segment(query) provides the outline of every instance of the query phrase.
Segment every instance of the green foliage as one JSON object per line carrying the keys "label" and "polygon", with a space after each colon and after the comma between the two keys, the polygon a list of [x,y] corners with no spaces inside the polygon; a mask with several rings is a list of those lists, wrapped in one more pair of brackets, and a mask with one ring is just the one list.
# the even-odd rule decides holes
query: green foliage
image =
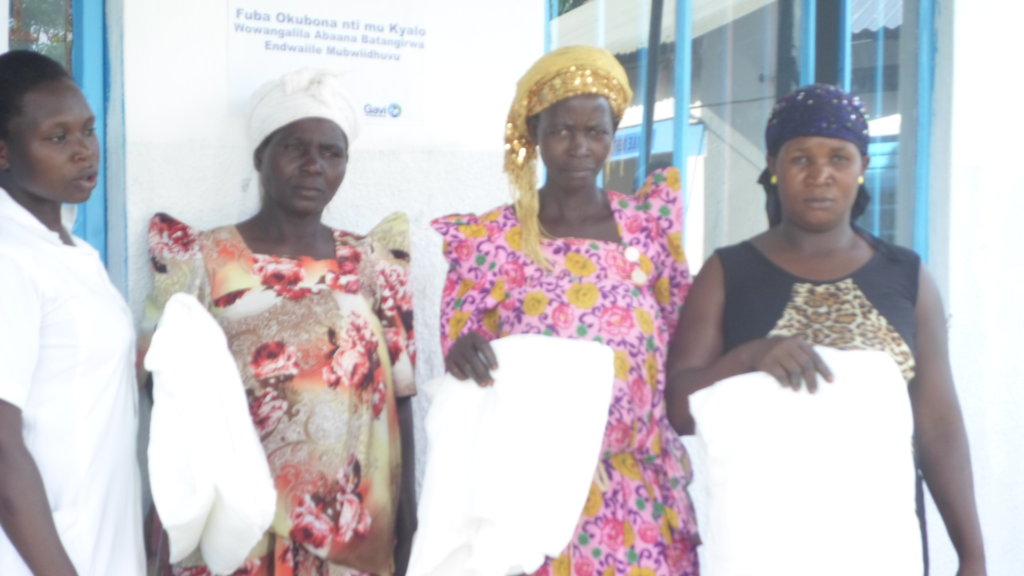
{"label": "green foliage", "polygon": [[70,67],[70,54],[72,38],[71,17],[71,0],[10,0],[10,18],[8,26],[10,33],[10,48],[15,49],[29,49],[45,54]]}

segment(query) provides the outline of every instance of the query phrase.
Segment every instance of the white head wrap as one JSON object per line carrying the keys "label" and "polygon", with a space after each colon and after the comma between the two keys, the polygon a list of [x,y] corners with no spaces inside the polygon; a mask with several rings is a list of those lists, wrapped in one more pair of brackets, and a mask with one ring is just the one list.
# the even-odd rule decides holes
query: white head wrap
{"label": "white head wrap", "polygon": [[350,146],[357,137],[359,129],[357,112],[344,91],[340,73],[329,70],[306,68],[288,73],[263,85],[253,94],[248,120],[250,147],[253,151],[273,132],[286,125],[303,118],[316,117],[331,120],[343,130]]}

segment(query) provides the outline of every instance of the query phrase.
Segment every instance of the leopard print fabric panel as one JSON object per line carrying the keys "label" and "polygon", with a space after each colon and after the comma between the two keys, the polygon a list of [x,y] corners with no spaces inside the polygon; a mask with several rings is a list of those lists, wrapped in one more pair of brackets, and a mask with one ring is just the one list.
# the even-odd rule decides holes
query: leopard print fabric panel
{"label": "leopard print fabric panel", "polygon": [[801,335],[814,344],[845,350],[880,350],[888,352],[896,362],[908,383],[915,376],[915,363],[912,351],[906,342],[885,318],[871,303],[851,278],[835,283],[817,285],[808,283],[794,283],[789,303],[768,337]]}

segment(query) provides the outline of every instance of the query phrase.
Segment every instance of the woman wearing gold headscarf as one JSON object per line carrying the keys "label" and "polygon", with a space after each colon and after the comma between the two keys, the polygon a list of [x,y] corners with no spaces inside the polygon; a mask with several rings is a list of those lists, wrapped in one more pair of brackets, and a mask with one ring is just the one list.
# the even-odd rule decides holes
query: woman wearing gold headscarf
{"label": "woman wearing gold headscarf", "polygon": [[[577,46],[553,51],[536,62],[519,82],[506,127],[505,169],[512,185],[514,202],[480,215],[449,215],[432,222],[445,239],[444,254],[451,264],[442,300],[442,342],[448,370],[456,377],[488,385],[497,363],[489,341],[502,336],[527,333],[601,341],[615,351],[615,381],[600,461],[575,536],[559,557],[548,559],[537,575],[696,575],[698,570],[695,550],[698,540],[691,502],[684,488],[691,477],[686,452],[667,421],[663,397],[665,353],[691,279],[681,247],[682,208],[679,196],[679,173],[674,169],[655,172],[635,196],[602,189],[597,179],[611,151],[615,129],[633,95],[624,70],[611,53],[599,48]],[[545,183],[537,188],[536,165],[538,154],[546,170]]]}

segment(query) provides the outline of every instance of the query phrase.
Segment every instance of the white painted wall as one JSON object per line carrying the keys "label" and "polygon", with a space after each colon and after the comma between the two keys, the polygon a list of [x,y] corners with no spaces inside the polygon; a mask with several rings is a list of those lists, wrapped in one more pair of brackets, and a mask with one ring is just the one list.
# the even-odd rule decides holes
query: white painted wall
{"label": "white painted wall", "polygon": [[[6,52],[9,48],[9,25],[4,25],[0,31],[0,52]],[[0,22],[9,23],[10,15],[10,6],[8,2],[0,3]]]}
{"label": "white painted wall", "polygon": [[[197,227],[207,228],[244,219],[256,210],[257,197],[240,186],[251,168],[251,151],[245,149],[241,111],[227,107],[227,2],[223,0],[109,0],[107,5],[113,85],[112,128],[108,162],[111,167],[110,197],[116,199],[111,206],[111,222],[128,222],[122,239],[118,231],[111,231],[112,275],[124,287],[133,310],[138,314],[151,283],[146,253],[146,225],[153,213],[163,210]],[[446,267],[440,255],[441,241],[428,226],[429,219],[455,211],[481,211],[507,201],[509,191],[501,167],[505,116],[518,78],[543,51],[544,2],[480,2],[476,0],[434,1],[427,27],[431,34],[423,96],[429,105],[428,131],[433,135],[431,147],[413,147],[397,151],[361,149],[356,141],[345,181],[326,218],[331,224],[362,233],[391,211],[404,210],[411,218],[419,362],[416,375],[421,383],[443,371],[438,340],[438,304]],[[426,398],[421,394],[416,404],[419,439]],[[123,108],[123,135],[117,125]]]}
{"label": "white painted wall", "polygon": [[[950,113],[948,229],[934,229],[933,252],[938,266],[946,269],[948,281],[946,296],[952,362],[972,449],[975,483],[986,545],[990,575],[1020,575],[1024,566],[1024,368],[1020,365],[1024,343],[1024,307],[1017,302],[1024,285],[1024,243],[1019,234],[1024,216],[1024,184],[1019,139],[1024,130],[1020,99],[1024,86],[1021,75],[1003,66],[1006,50],[1015,45],[1024,6],[997,0],[946,1],[940,2],[940,18],[951,20],[952,37],[939,39],[951,47],[952,87]],[[952,551],[943,537],[937,513],[931,510],[931,525],[934,575],[954,574],[955,568]]]}

